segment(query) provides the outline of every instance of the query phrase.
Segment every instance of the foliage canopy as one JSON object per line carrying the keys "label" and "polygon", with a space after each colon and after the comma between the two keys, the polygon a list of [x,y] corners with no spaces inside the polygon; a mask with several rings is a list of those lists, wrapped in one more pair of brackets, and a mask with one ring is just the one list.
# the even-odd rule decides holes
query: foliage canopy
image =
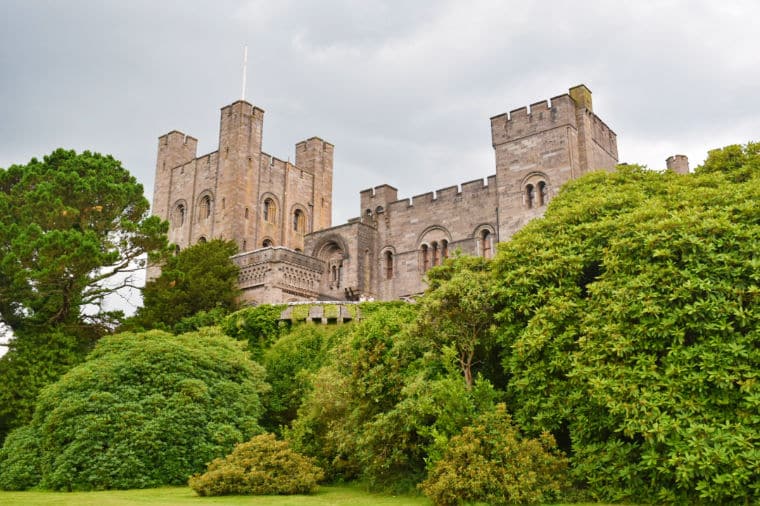
{"label": "foliage canopy", "polygon": [[239,269],[230,258],[238,249],[234,242],[216,239],[193,245],[166,259],[158,278],[148,281],[143,290],[143,307],[138,310],[130,325],[136,324],[145,328],[156,328],[171,329],[183,320],[203,311],[221,310],[227,312],[234,310],[238,293],[237,280]]}
{"label": "foliage canopy", "polygon": [[[148,217],[149,204],[143,195],[143,187],[112,157],[86,151],[80,154],[60,148],[41,160],[34,158],[26,165],[15,165],[0,171],[0,308],[0,317],[17,335],[44,327],[64,325],[71,329],[85,325],[109,325],[117,315],[100,310],[105,296],[132,283],[131,273],[142,269],[145,253],[160,253],[166,245],[167,224],[156,217]],[[84,311],[85,306],[98,308],[96,312]]]}
{"label": "foliage canopy", "polygon": [[757,144],[714,151],[695,175],[661,174],[628,165],[613,173],[594,173],[567,184],[542,219],[533,221],[500,250],[495,265],[497,304],[498,340],[503,349],[503,364],[510,381],[507,389],[517,423],[531,434],[552,430],[563,448],[572,452],[575,476],[594,498],[619,501],[653,500],[664,502],[755,502],[760,496],[760,469],[756,450],[760,444],[760,393],[757,372],[760,367],[760,272],[757,253],[760,249],[760,168]]}
{"label": "foliage canopy", "polygon": [[[228,453],[236,443],[260,431],[258,419],[261,413],[259,395],[266,389],[263,370],[247,358],[238,343],[210,329],[176,336],[155,330],[145,333],[125,333],[101,339],[87,360],[41,392],[31,424],[19,430],[27,434],[26,440],[14,432],[8,437],[8,445],[0,450],[0,484],[13,489],[13,481],[6,473],[13,472],[24,478],[23,485],[29,485],[29,472],[19,473],[19,469],[35,469],[41,486],[58,490],[140,488],[185,483],[190,474],[200,471],[209,460]],[[39,453],[28,453],[20,460],[12,453],[21,441],[27,440],[29,430],[39,443]],[[10,458],[15,464],[6,468]]]}

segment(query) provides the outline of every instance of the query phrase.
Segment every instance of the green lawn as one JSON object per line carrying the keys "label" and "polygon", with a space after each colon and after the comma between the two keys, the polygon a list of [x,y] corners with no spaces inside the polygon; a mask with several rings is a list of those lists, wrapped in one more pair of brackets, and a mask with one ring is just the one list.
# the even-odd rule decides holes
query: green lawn
{"label": "green lawn", "polygon": [[202,506],[208,504],[266,506],[291,506],[368,505],[392,506],[401,505],[431,505],[430,501],[423,497],[370,494],[355,486],[322,486],[317,494],[310,496],[256,496],[199,497],[188,487],[169,487],[153,489],[93,492],[40,492],[36,491],[22,492],[0,492],[0,504],[18,506],[36,505],[55,506],[121,506],[144,505],[189,505]]}
{"label": "green lawn", "polygon": [[245,496],[199,497],[188,487],[168,487],[152,489],[91,492],[54,492],[38,491],[16,492],[0,492],[0,505],[27,506],[117,506],[162,505],[188,505],[203,506],[209,504],[217,505],[280,506],[385,506],[420,505],[431,506],[432,502],[421,496],[396,496],[366,493],[360,486],[322,486],[317,494],[309,496]]}

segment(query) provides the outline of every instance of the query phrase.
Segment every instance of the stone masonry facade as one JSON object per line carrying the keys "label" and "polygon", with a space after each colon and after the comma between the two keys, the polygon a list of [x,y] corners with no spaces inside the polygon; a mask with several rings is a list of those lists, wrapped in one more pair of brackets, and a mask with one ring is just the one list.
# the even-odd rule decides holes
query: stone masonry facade
{"label": "stone masonry facade", "polygon": [[[316,137],[297,143],[294,165],[262,152],[263,110],[241,100],[221,109],[219,149],[201,157],[196,156],[197,140],[175,130],[159,138],[153,212],[170,222],[169,240],[181,248],[212,238],[234,239],[241,252],[232,258],[241,268],[239,281],[243,302],[250,304],[319,300],[388,300],[412,298],[425,290],[424,273],[458,249],[465,254],[492,257],[497,243],[508,239],[528,221],[541,215],[563,184],[593,170],[612,170],[618,162],[616,134],[593,112],[591,91],[582,84],[561,95],[491,118],[492,143],[495,153],[495,175],[399,200],[397,189],[385,184],[360,192],[360,216],[340,225],[332,226],[333,145]],[[677,171],[688,170],[688,160],[677,154],[672,164]]]}

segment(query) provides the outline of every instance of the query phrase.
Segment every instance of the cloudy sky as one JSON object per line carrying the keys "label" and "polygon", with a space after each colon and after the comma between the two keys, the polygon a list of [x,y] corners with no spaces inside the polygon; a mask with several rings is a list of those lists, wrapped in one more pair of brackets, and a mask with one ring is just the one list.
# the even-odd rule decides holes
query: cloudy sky
{"label": "cloudy sky", "polygon": [[249,46],[247,99],[266,110],[263,148],[282,159],[294,159],[294,144],[315,134],[335,144],[335,225],[357,214],[359,190],[387,182],[407,197],[494,173],[488,117],[566,92],[572,86],[584,82],[594,93],[594,110],[618,135],[620,160],[661,168],[669,154],[684,153],[697,165],[711,148],[760,139],[760,3],[751,0],[693,1],[381,1],[322,0],[318,1],[75,1],[3,0],[0,8],[0,167],[22,163],[60,147],[112,153],[142,182],[151,198],[158,136],[174,128],[199,138],[199,155],[217,148],[219,108],[241,97],[243,45]]}

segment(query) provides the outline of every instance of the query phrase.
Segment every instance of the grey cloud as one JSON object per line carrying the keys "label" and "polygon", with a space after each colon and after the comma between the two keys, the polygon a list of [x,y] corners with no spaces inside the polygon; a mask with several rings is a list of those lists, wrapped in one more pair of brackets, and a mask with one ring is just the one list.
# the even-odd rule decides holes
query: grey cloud
{"label": "grey cloud", "polygon": [[358,213],[358,190],[388,182],[406,196],[489,175],[493,170],[488,117],[565,92],[568,87],[584,81],[594,92],[595,109],[619,135],[621,159],[660,167],[671,151],[686,151],[695,164],[712,148],[728,142],[746,142],[760,130],[757,94],[759,36],[748,20],[757,19],[760,8],[748,1],[605,2],[506,2],[497,0],[428,2],[326,0],[313,2],[251,0],[246,2],[140,1],[122,2],[71,1],[67,2],[4,1],[0,34],[0,166],[24,162],[60,146],[109,152],[120,158],[151,192],[157,136],[175,127],[199,138],[201,152],[216,149],[219,108],[240,97],[242,44],[249,44],[248,99],[265,109],[264,150],[282,158],[293,157],[294,143],[316,134],[336,144],[335,224]]}

